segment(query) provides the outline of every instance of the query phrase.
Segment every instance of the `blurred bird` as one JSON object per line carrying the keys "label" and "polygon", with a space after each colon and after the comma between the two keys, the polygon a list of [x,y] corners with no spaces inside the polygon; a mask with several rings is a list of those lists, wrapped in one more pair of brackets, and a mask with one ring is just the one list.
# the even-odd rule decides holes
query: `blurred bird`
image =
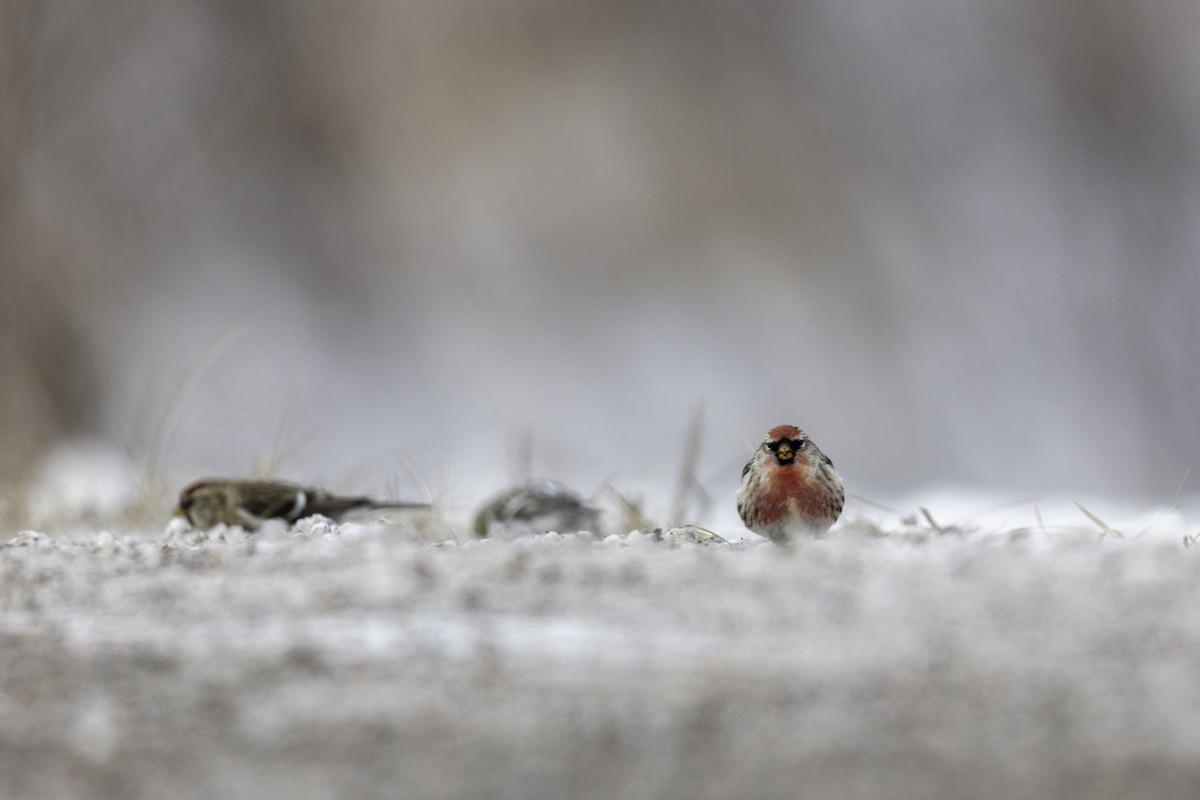
{"label": "blurred bird", "polygon": [[474,529],[478,537],[492,536],[502,532],[511,535],[552,532],[597,531],[598,511],[588,505],[581,496],[559,482],[543,479],[515,486],[498,495],[483,505],[475,516]]}
{"label": "blurred bird", "polygon": [[785,542],[797,536],[820,537],[837,521],[843,507],[844,495],[842,480],[832,462],[802,430],[792,425],[780,425],[770,430],[743,470],[737,501],[740,516],[750,530],[777,542]]}
{"label": "blurred bird", "polygon": [[339,496],[318,488],[313,488],[282,481],[208,478],[191,483],[182,490],[176,513],[185,515],[192,525],[199,529],[209,529],[220,524],[241,526],[249,530],[255,529],[268,519],[281,519],[290,524],[307,516],[320,515],[336,520],[354,512],[393,509],[428,509],[428,504],[418,503],[379,501],[363,496]]}

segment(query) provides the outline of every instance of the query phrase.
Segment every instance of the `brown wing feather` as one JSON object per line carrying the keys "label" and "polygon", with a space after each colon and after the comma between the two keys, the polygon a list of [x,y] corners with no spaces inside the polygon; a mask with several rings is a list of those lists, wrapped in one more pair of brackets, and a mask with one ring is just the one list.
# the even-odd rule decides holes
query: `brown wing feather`
{"label": "brown wing feather", "polygon": [[298,493],[305,490],[300,486],[281,482],[265,481],[255,481],[247,484],[242,509],[245,513],[259,519],[280,518],[289,518],[296,510]]}

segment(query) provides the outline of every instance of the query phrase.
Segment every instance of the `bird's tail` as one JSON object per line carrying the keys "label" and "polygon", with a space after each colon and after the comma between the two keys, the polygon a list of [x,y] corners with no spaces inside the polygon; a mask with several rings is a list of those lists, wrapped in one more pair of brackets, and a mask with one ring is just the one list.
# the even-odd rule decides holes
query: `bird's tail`
{"label": "bird's tail", "polygon": [[368,510],[426,510],[432,508],[432,504],[428,503],[396,501],[379,501],[368,498],[362,498],[363,504],[358,507]]}
{"label": "bird's tail", "polygon": [[360,512],[379,510],[415,510],[431,508],[430,504],[423,503],[392,501],[381,501],[365,496],[340,496],[318,491],[314,496],[310,497],[304,514],[320,514],[335,519],[340,519],[344,515]]}

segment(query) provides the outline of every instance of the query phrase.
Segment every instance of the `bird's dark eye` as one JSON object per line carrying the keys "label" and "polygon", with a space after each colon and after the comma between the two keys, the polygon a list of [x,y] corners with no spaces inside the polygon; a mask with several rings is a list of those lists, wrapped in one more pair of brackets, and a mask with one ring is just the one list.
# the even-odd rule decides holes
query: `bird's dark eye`
{"label": "bird's dark eye", "polygon": [[791,440],[791,444],[794,450],[798,452],[804,450],[809,441],[802,439]]}

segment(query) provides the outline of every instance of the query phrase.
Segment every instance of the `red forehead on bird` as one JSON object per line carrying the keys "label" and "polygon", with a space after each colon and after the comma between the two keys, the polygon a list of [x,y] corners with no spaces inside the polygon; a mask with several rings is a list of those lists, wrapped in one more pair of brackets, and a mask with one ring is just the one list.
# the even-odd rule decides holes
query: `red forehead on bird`
{"label": "red forehead on bird", "polygon": [[766,439],[769,441],[774,441],[782,439],[794,439],[807,436],[802,430],[796,426],[784,424],[774,427],[768,433]]}
{"label": "red forehead on bird", "polygon": [[189,495],[204,487],[209,483],[209,479],[201,479],[193,482],[184,487],[181,491],[181,495]]}

